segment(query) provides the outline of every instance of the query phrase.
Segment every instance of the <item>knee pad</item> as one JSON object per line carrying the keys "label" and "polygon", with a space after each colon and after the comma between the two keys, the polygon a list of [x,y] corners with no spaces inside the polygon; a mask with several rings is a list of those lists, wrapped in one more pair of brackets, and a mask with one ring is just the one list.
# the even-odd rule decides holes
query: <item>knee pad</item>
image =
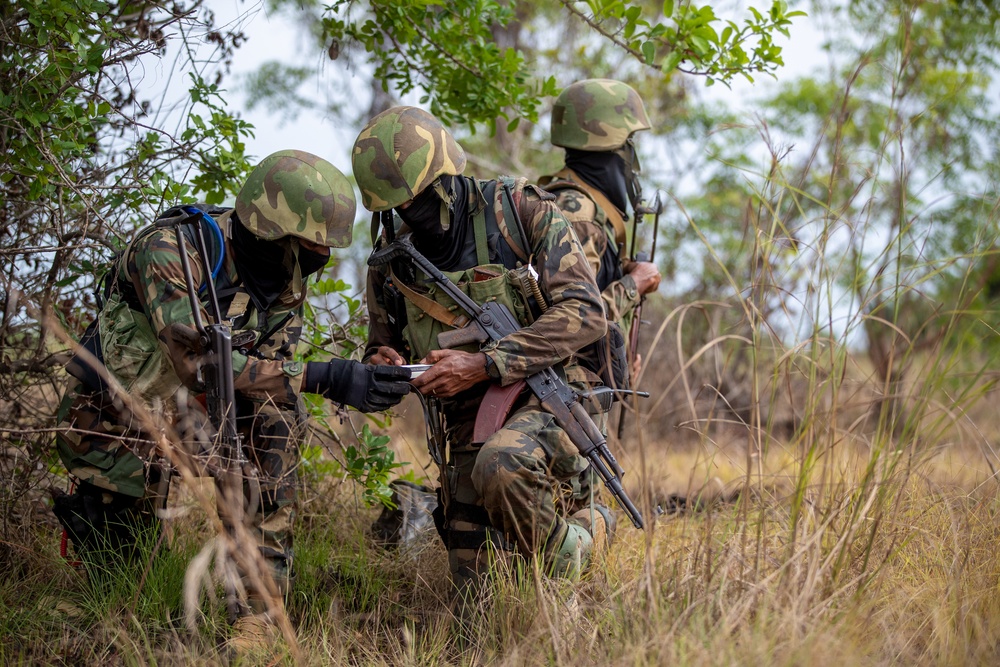
{"label": "knee pad", "polygon": [[589,564],[593,548],[594,541],[587,529],[577,523],[566,523],[567,530],[561,542],[550,554],[548,560],[548,572],[554,578],[563,578],[578,579]]}

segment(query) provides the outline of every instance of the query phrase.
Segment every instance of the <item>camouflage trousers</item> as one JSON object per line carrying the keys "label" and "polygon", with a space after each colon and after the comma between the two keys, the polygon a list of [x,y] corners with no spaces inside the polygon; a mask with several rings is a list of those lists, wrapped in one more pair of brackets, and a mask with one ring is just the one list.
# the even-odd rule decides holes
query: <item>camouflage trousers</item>
{"label": "camouflage trousers", "polygon": [[501,429],[480,446],[470,443],[474,423],[470,420],[449,430],[450,458],[442,470],[442,500],[438,520],[440,532],[447,548],[452,578],[460,597],[475,596],[492,555],[515,549],[522,556],[545,558],[548,550],[557,548],[566,534],[566,517],[578,505],[581,494],[579,483],[588,464],[552,416],[533,400],[512,415]]}
{"label": "camouflage trousers", "polygon": [[[156,484],[161,466],[154,461],[153,439],[136,417],[107,394],[88,392],[79,384],[70,387],[60,407],[56,448],[69,473],[78,479],[83,492],[100,498],[104,506],[115,508],[113,514],[132,528],[134,533],[158,529],[151,508],[158,503],[162,506],[164,490]],[[287,589],[292,565],[292,529],[295,516],[300,441],[304,431],[304,414],[300,406],[285,408],[238,399],[236,406],[238,431],[243,437],[245,455],[257,469],[260,493],[253,515],[247,517],[251,531],[280,588]],[[181,405],[161,406],[180,437],[187,459],[203,469],[222,464],[213,448],[212,430],[205,409],[192,397]],[[258,494],[245,481],[244,493],[248,498]],[[116,539],[124,549],[129,538]],[[73,540],[78,550],[88,547]]]}

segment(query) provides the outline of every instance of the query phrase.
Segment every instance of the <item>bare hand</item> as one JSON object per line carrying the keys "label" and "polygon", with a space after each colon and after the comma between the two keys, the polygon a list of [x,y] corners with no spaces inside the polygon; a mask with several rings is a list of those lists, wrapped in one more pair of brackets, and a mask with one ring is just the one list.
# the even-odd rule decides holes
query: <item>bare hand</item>
{"label": "bare hand", "polygon": [[627,268],[627,273],[633,280],[640,295],[644,295],[656,291],[660,285],[661,277],[658,269],[654,263],[650,262],[632,262]]}
{"label": "bare hand", "polygon": [[420,363],[433,365],[411,382],[422,394],[446,398],[453,396],[479,383],[489,379],[485,369],[485,354],[446,349],[431,351]]}
{"label": "bare hand", "polygon": [[636,352],[633,360],[632,367],[631,372],[632,370],[632,383],[634,384],[637,380],[642,368],[642,358],[640,353]]}
{"label": "bare hand", "polygon": [[401,355],[394,349],[388,346],[380,346],[377,352],[369,358],[368,363],[375,365],[402,365],[406,362]]}

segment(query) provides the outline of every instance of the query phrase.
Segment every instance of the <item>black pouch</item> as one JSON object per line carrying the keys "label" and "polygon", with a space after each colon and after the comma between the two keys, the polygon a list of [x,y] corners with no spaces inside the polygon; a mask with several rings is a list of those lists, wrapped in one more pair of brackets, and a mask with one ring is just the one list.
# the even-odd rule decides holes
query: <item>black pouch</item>
{"label": "black pouch", "polygon": [[439,505],[438,497],[435,491],[427,487],[402,480],[395,480],[388,485],[393,489],[391,498],[396,507],[393,509],[383,508],[382,513],[372,526],[372,532],[381,545],[388,547],[410,547],[416,544],[435,527],[434,515]]}
{"label": "black pouch", "polygon": [[[605,386],[623,391],[629,389],[629,372],[625,336],[617,323],[608,321],[608,331],[606,335],[579,352],[578,359],[584,367],[598,375]],[[614,394],[617,401],[618,395]]]}
{"label": "black pouch", "polygon": [[[108,392],[108,386],[92,362],[85,359],[80,354],[75,354],[66,365],[65,369],[68,373],[82,382],[89,391],[96,392]],[[97,320],[95,319],[87,328],[79,342],[80,346],[96,359],[102,368],[104,361]]]}
{"label": "black pouch", "polygon": [[394,284],[391,279],[385,281],[383,292],[385,306],[390,323],[397,331],[401,331],[407,324],[406,302],[403,294]]}

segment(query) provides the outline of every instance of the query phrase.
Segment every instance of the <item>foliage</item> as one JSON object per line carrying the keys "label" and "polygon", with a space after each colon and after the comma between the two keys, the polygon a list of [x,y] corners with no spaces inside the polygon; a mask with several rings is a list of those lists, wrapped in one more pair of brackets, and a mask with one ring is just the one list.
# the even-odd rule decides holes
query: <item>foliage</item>
{"label": "foliage", "polygon": [[580,12],[572,0],[560,0],[567,10],[580,16],[600,34],[646,65],[655,68],[668,76],[675,70],[693,75],[704,76],[708,85],[718,82],[728,83],[738,74],[753,83],[753,72],[772,74],[783,64],[780,46],[774,43],[774,33],[789,36],[788,28],[794,18],[806,15],[801,11],[789,11],[785,1],[776,0],[765,13],[752,6],[748,7],[749,16],[741,23],[719,18],[711,5],[665,0],[662,5],[662,15],[655,12],[648,18],[643,17],[647,8],[641,3],[625,2],[621,0],[588,0],[589,15]]}
{"label": "foliage", "polygon": [[[188,31],[197,26],[215,46],[218,62],[227,62],[241,35],[214,30],[211,13],[195,2],[168,7],[85,0],[58,2],[32,2],[4,5],[0,38],[0,143],[6,160],[0,188],[0,244],[9,263],[3,281],[7,304],[0,327],[0,345],[9,357],[23,357],[9,351],[13,339],[24,335],[42,345],[34,325],[23,320],[22,304],[26,301],[44,311],[51,306],[75,330],[93,302],[87,293],[94,280],[93,267],[99,266],[132,230],[169,205],[199,199],[217,202],[235,190],[245,172],[244,141],[253,129],[229,112],[219,81],[210,82],[204,67],[198,67]],[[177,67],[185,67],[191,85],[175,107],[154,108],[145,97],[165,92],[142,89],[135,71],[151,59],[166,57],[172,39],[186,45]]]}
{"label": "foliage", "polygon": [[[419,84],[428,92],[419,99],[434,114],[451,123],[488,123],[492,128],[497,117],[509,118],[507,130],[514,130],[521,115],[535,121],[540,98],[556,93],[554,77],[531,78],[524,55],[512,49],[499,49],[491,31],[493,24],[504,26],[515,18],[511,5],[493,0],[460,0],[438,3],[421,0],[384,2],[377,0],[368,3],[369,16],[352,20],[357,0],[339,0],[330,6],[330,13],[323,21],[323,40],[331,40],[335,46],[347,38],[359,42],[375,63],[374,76],[385,90],[404,96]],[[516,110],[514,119],[505,110],[508,106]]]}
{"label": "foliage", "polygon": [[395,461],[395,452],[387,447],[390,440],[389,436],[372,434],[369,424],[364,424],[358,436],[358,445],[350,445],[344,450],[345,462],[343,470],[346,476],[360,483],[364,489],[362,498],[367,506],[378,505],[391,506],[391,490],[388,486],[391,473],[404,465]]}
{"label": "foliage", "polygon": [[[554,69],[547,66],[561,51],[579,64],[580,57],[566,41],[580,22],[587,27],[585,50],[591,54],[600,52],[602,38],[619,54],[635,59],[665,83],[675,70],[703,77],[708,83],[729,82],[737,75],[752,79],[755,73],[773,74],[782,64],[781,47],[774,43],[775,34],[787,34],[792,20],[803,12],[789,11],[782,0],[775,1],[765,12],[751,6],[748,17],[739,22],[720,18],[710,4],[666,2],[655,6],[643,1],[589,0],[586,12],[577,3],[565,0],[557,13],[546,3],[494,0],[336,0],[320,12],[315,4],[272,0],[275,5],[312,18],[311,23],[322,27],[313,34],[332,60],[360,47],[373,67],[373,81],[384,94],[399,98],[419,89],[419,103],[451,125],[486,125],[493,135],[498,129],[512,133],[523,119],[536,123],[544,106],[541,99],[559,92]],[[253,90],[267,94],[261,84],[280,68],[270,62],[252,82]],[[521,31],[539,28],[536,41],[521,40]],[[597,59],[614,60],[614,54]]]}

